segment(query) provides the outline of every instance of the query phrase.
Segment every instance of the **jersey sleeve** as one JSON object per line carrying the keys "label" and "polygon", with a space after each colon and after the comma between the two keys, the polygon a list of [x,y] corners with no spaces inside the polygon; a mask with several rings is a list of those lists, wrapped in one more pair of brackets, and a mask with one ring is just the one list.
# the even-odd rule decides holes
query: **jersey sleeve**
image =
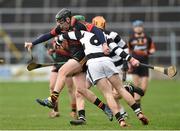
{"label": "jersey sleeve", "polygon": [[82,30],[87,31],[87,29],[85,25],[85,24],[82,23],[78,21],[76,21],[75,25],[74,23],[75,30],[79,31]]}
{"label": "jersey sleeve", "polygon": [[133,39],[130,37],[130,39],[128,41],[128,48],[130,54],[133,50],[133,48],[131,44],[131,43]]}
{"label": "jersey sleeve", "polygon": [[155,45],[151,38],[149,36],[148,40],[149,46],[148,47],[148,51],[152,49],[156,50]]}
{"label": "jersey sleeve", "polygon": [[119,34],[113,31],[111,32],[109,32],[109,37],[113,39],[115,43],[117,43],[122,49],[126,49],[126,51],[128,47],[124,40],[121,38]]}
{"label": "jersey sleeve", "polygon": [[101,44],[102,44],[106,43],[106,39],[102,31],[96,27],[95,26],[93,27],[91,32],[95,34]]}
{"label": "jersey sleeve", "polygon": [[[83,36],[81,32],[76,30],[76,31],[67,32],[63,34],[58,37],[58,41],[69,40],[80,40]],[[57,45],[60,45],[61,42],[57,42]]]}
{"label": "jersey sleeve", "polygon": [[37,45],[38,44],[46,41],[54,37],[50,32],[47,33],[42,35],[36,39],[32,42],[33,45]]}
{"label": "jersey sleeve", "polygon": [[55,37],[56,36],[60,34],[62,34],[61,30],[59,26],[55,27],[57,28],[54,28],[49,32],[40,36],[32,42],[33,45],[37,45],[38,44],[46,41],[50,39]]}
{"label": "jersey sleeve", "polygon": [[75,29],[79,31],[82,30],[90,32],[95,34],[101,44],[106,43],[106,38],[104,36],[103,32],[92,24],[82,21],[81,22],[77,21],[75,25]]}
{"label": "jersey sleeve", "polygon": [[62,34],[60,26],[58,26],[54,28],[50,31],[51,35],[56,36]]}
{"label": "jersey sleeve", "polygon": [[128,61],[132,58],[131,55],[130,55],[127,53],[121,48],[117,45],[118,44],[114,42],[110,42],[109,45],[109,46],[112,51],[110,52],[113,52],[117,55],[123,58]]}

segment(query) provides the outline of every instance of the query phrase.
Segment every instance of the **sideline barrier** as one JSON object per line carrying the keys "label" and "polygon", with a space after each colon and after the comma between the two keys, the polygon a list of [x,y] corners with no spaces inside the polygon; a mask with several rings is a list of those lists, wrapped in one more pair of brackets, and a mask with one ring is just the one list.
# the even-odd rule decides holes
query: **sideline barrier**
{"label": "sideline barrier", "polygon": [[51,67],[42,68],[37,70],[31,71],[32,72],[27,71],[26,66],[28,65],[1,65],[0,68],[0,82],[13,81],[46,81],[48,80],[50,75]]}

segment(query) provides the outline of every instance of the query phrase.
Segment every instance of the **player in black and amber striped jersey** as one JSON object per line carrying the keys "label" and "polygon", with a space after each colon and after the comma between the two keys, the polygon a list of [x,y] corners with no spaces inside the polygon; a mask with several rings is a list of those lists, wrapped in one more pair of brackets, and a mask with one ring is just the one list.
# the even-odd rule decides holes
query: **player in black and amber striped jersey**
{"label": "player in black and amber striped jersey", "polygon": [[[129,51],[132,56],[137,59],[142,63],[148,64],[149,60],[149,55],[153,54],[155,51],[155,45],[150,37],[144,32],[143,21],[139,20],[137,20],[133,22],[133,33],[130,37],[128,44]],[[148,82],[149,72],[148,68],[139,66],[139,67],[132,68],[131,74],[132,72],[133,76],[133,82],[135,86],[141,87],[141,88],[144,92],[145,93],[147,89],[148,85]],[[141,99],[139,95],[137,94],[134,95],[135,99],[140,105],[140,99]]]}

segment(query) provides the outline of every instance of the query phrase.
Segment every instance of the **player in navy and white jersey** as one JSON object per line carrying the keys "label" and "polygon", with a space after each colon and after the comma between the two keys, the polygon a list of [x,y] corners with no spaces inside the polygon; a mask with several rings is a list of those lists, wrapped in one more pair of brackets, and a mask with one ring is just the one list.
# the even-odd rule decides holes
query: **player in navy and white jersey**
{"label": "player in navy and white jersey", "polygon": [[[108,38],[106,39],[110,39],[112,40],[121,48],[127,53],[128,53],[128,47],[124,40],[119,36],[119,34],[113,31],[109,31],[105,29],[106,25],[106,21],[104,17],[102,16],[97,16],[92,19],[92,24],[93,24],[104,32],[104,35]],[[113,51],[111,51],[109,56],[112,58],[113,62],[118,69],[119,71],[119,75],[122,76],[123,80],[125,80],[124,77],[126,74],[124,73],[126,73],[124,69],[128,69],[127,61],[125,60],[123,60],[123,58],[116,55],[116,54],[113,49]],[[122,114],[124,118],[128,117],[128,115],[126,111],[125,111],[123,106],[121,105],[120,113]],[[133,89],[132,87],[131,89],[129,85],[124,85],[124,86],[127,90],[129,92],[133,95],[134,95]],[[116,97],[117,92],[114,89],[113,92],[116,99],[114,100],[119,101],[119,99],[120,98]],[[123,73],[123,77],[122,75]]]}
{"label": "player in navy and white jersey", "polygon": [[[97,16],[92,19],[92,24],[93,24],[104,32],[104,34],[106,37],[108,39],[113,41],[121,48],[127,53],[128,53],[128,47],[124,40],[119,36],[119,34],[113,31],[109,31],[105,29],[106,23],[106,21],[103,16]],[[123,64],[123,58],[116,55],[114,51],[111,51],[109,56],[112,58],[115,65],[120,71]]]}
{"label": "player in navy and white jersey", "polygon": [[[124,40],[119,36],[119,34],[113,31],[109,31],[105,29],[106,21],[103,16],[97,16],[93,18],[92,21],[93,24],[104,32],[104,34],[109,42],[112,41],[114,42],[127,53],[128,53],[128,47]],[[116,56],[115,50],[113,50],[111,51],[109,56],[112,58],[115,65],[118,69],[120,72],[120,76],[122,76],[123,77],[123,81],[127,80],[126,79],[125,77],[124,79],[124,72],[126,73],[127,69],[128,71],[128,66],[127,61],[117,55]],[[135,92],[142,96],[143,95],[144,95],[143,91],[138,87],[136,87],[133,85],[127,85],[127,84],[123,86],[134,96],[134,94]],[[121,75],[123,72],[123,76]]]}
{"label": "player in navy and white jersey", "polygon": [[[118,75],[120,73],[119,72],[113,63],[111,58],[107,56],[103,53],[102,44],[100,44],[95,34],[85,31],[72,31],[59,36],[59,41],[63,41],[64,39],[71,40],[79,40],[84,47],[84,51],[86,55],[87,62],[88,68],[87,73],[87,77],[90,82],[97,85],[97,87],[101,90],[105,97],[109,106],[113,112],[119,123],[122,127],[126,126],[124,119],[120,113],[118,104],[115,100],[112,91],[111,86],[116,89],[116,90],[120,96],[122,96],[129,105],[134,110],[138,117],[140,121],[141,120],[143,124],[148,124],[148,120],[142,113],[140,108],[131,95],[123,88],[122,89],[122,84],[120,79]],[[130,62],[133,66],[138,66],[139,62],[139,61],[135,59],[125,52],[123,49],[119,48],[117,44],[113,42],[109,42],[109,46],[111,50],[115,50],[115,53],[119,56],[125,59]]]}

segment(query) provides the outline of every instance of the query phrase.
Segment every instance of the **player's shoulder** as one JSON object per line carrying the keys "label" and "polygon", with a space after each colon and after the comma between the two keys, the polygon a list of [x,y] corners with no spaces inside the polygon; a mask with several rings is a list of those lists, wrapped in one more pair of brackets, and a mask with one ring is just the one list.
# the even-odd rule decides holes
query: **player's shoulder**
{"label": "player's shoulder", "polygon": [[152,37],[149,33],[145,32],[144,34],[147,39],[151,39]]}
{"label": "player's shoulder", "polygon": [[114,39],[118,34],[117,32],[113,31],[105,30],[105,32],[104,30],[105,34]]}
{"label": "player's shoulder", "polygon": [[62,34],[62,30],[61,30],[60,26],[58,26],[54,27],[53,29],[51,29],[50,33],[55,36],[58,35]]}
{"label": "player's shoulder", "polygon": [[114,31],[106,30],[104,30],[105,34],[110,35],[118,35],[118,33]]}

